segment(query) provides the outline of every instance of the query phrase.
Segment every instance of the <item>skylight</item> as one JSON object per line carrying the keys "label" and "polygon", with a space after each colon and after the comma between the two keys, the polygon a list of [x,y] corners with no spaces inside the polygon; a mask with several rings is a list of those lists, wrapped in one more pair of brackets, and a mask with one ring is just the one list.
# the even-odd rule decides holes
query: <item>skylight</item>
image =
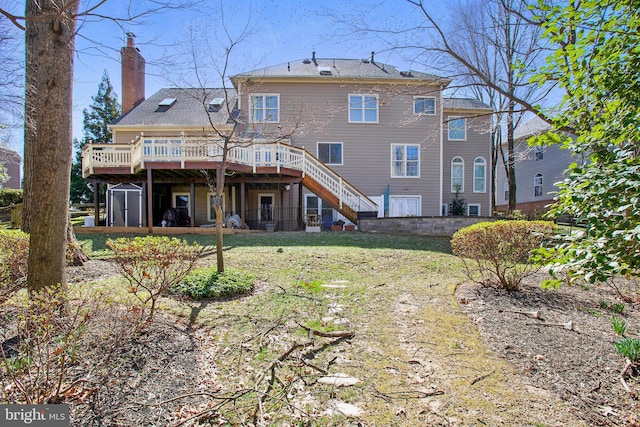
{"label": "skylight", "polygon": [[211,100],[209,104],[212,106],[222,106],[223,102],[224,104],[225,98],[214,98]]}
{"label": "skylight", "polygon": [[332,75],[332,71],[331,67],[327,66],[318,66],[318,71],[320,75],[326,75],[324,76]]}
{"label": "skylight", "polygon": [[158,105],[161,107],[171,107],[176,101],[176,99],[174,98],[164,98]]}

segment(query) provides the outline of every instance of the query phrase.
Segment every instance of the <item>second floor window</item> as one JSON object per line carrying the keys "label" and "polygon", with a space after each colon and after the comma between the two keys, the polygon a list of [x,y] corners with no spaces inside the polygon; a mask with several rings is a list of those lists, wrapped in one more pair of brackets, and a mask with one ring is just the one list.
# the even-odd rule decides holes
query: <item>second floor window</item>
{"label": "second floor window", "polygon": [[255,123],[264,122],[268,122],[275,123],[279,122],[279,94],[255,94],[250,96],[251,110],[251,122]]}
{"label": "second floor window", "polygon": [[542,192],[543,192],[542,188],[543,182],[543,175],[541,174],[536,174],[534,178],[534,197],[539,197],[543,195]]}
{"label": "second floor window", "polygon": [[330,143],[318,142],[317,146],[317,150],[318,158],[323,162],[327,164],[341,165],[343,164],[342,149],[342,143]]}
{"label": "second floor window", "polygon": [[542,160],[544,157],[544,147],[538,146],[537,145],[534,149],[534,160],[539,161],[537,160]]}
{"label": "second floor window", "polygon": [[420,173],[419,162],[420,164],[419,145],[410,145],[392,144],[391,148],[392,152],[392,177],[419,177]]}
{"label": "second floor window", "polygon": [[474,160],[474,186],[473,191],[477,193],[484,193],[486,190],[486,163],[484,159],[479,157]]}
{"label": "second floor window", "polygon": [[458,192],[462,193],[464,190],[464,163],[463,159],[459,157],[452,158],[451,167],[451,192],[454,193]]}
{"label": "second floor window", "polygon": [[378,123],[378,99],[377,95],[371,94],[349,94],[349,123]]}
{"label": "second floor window", "polygon": [[448,124],[448,139],[454,141],[466,141],[466,118],[462,117],[449,117]]}
{"label": "second floor window", "polygon": [[422,114],[427,115],[436,115],[435,104],[435,97],[414,97],[414,114],[418,115]]}

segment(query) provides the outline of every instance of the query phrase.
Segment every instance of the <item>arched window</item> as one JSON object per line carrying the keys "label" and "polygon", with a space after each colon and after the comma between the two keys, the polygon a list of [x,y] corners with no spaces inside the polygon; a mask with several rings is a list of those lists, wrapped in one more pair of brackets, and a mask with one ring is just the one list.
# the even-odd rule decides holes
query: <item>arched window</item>
{"label": "arched window", "polygon": [[536,174],[534,178],[534,197],[539,197],[543,195],[542,192],[543,192],[542,188],[543,184],[543,175],[541,174]]}
{"label": "arched window", "polygon": [[451,162],[451,193],[460,192],[460,193],[464,192],[464,160],[460,157],[454,157]]}
{"label": "arched window", "polygon": [[474,174],[473,193],[482,193],[486,192],[486,162],[484,158],[479,157],[474,160]]}

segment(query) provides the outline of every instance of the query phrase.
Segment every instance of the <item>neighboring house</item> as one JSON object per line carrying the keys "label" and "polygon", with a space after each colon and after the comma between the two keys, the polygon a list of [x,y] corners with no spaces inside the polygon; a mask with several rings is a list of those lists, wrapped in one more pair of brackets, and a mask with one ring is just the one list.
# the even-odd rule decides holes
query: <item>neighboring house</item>
{"label": "neighboring house", "polygon": [[[516,179],[516,208],[531,218],[539,218],[553,201],[558,188],[556,184],[564,179],[564,172],[572,162],[577,161],[569,150],[562,150],[558,145],[544,146],[530,146],[527,141],[534,136],[544,134],[551,129],[550,125],[539,118],[535,117],[516,128],[514,135],[516,159],[515,169]],[[496,173],[496,190],[495,201],[497,211],[505,213],[508,209],[508,183],[504,167],[501,161]]]}
{"label": "neighboring house", "polygon": [[[235,75],[231,78],[234,88],[226,93],[221,89],[164,89],[134,105],[123,105],[124,115],[111,125],[115,144],[88,145],[83,152],[83,175],[96,184],[108,184],[109,225],[159,226],[167,209],[176,208],[188,219],[188,226],[204,226],[215,223],[214,196],[202,172],[214,177],[221,164],[220,140],[213,128],[228,133],[234,126],[228,112],[242,124],[236,130],[233,148],[229,154],[223,199],[225,222],[231,214],[249,228],[263,228],[270,223],[282,230],[295,230],[312,221],[327,226],[337,220],[356,223],[363,216],[442,216],[458,190],[467,203],[469,215],[489,216],[491,203],[489,123],[491,108],[475,100],[443,98],[442,94],[450,79],[413,71],[401,71],[392,66],[376,62],[373,54],[366,60],[316,58],[312,57]],[[125,77],[124,73],[144,71],[144,67],[123,67],[123,91],[139,78]],[[123,63],[127,58],[126,49],[134,48],[131,36],[123,53]]]}
{"label": "neighboring house", "polygon": [[0,145],[0,165],[4,166],[10,179],[2,185],[3,188],[14,189],[21,189],[21,162],[22,160],[19,154],[15,151],[7,147]]}

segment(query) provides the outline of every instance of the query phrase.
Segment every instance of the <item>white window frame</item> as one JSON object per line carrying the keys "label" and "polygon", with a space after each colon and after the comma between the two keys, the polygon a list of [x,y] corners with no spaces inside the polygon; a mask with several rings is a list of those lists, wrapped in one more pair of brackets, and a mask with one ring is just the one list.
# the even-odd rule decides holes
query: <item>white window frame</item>
{"label": "white window frame", "polygon": [[[212,209],[213,207],[211,198],[215,196],[216,196],[216,194],[212,192],[208,192],[207,195],[207,221],[210,222],[216,221],[216,219],[212,217]],[[224,216],[225,210],[225,197],[224,192],[221,197],[222,197],[222,210]]]}
{"label": "white window frame", "polygon": [[[465,173],[464,168],[465,170],[464,163],[465,163],[463,158],[459,156],[455,156],[457,157],[452,158],[451,162],[450,173],[451,188],[450,189],[452,194],[457,192],[464,193],[464,183],[465,179],[464,175]],[[454,188],[454,164],[461,167],[462,171],[461,176],[461,180],[460,189]],[[454,162],[457,158],[461,162]]]}
{"label": "white window frame", "polygon": [[189,192],[173,192],[172,195],[172,208],[178,208],[176,205],[176,197],[181,196],[186,196],[187,198],[187,213],[190,218],[192,218],[191,209],[191,196]]}
{"label": "white window frame", "polygon": [[[280,123],[280,93],[254,93],[249,95],[249,116],[250,123]],[[276,109],[277,113],[277,117],[275,119],[269,119],[269,116],[267,114],[267,109],[266,104],[267,97],[275,97],[277,101],[277,105]],[[259,97],[263,98],[263,105],[261,109],[264,119],[265,120],[255,120],[254,109],[254,99]]]}
{"label": "white window frame", "polygon": [[504,198],[505,202],[509,200],[509,184],[508,180],[505,180],[503,184]]}
{"label": "white window frame", "polygon": [[[487,164],[486,160],[482,157],[478,157],[474,159],[473,172],[473,193],[486,193],[486,184]],[[479,166],[481,163],[484,173],[480,178],[476,173],[476,166]],[[478,180],[482,180],[482,190],[476,190],[476,183]]]}
{"label": "white window frame", "polygon": [[[467,207],[467,216],[481,216],[481,204],[468,204]],[[471,215],[470,211],[471,209],[471,207],[473,207],[477,208],[477,215]]]}
{"label": "white window frame", "polygon": [[[420,144],[391,144],[390,149],[391,147],[391,178],[408,178],[412,179],[416,178],[420,179],[421,167],[420,168],[421,162]],[[407,147],[417,147],[418,159],[416,160],[410,160],[411,163],[417,163],[417,175],[407,175],[407,167],[409,160],[407,160]],[[403,159],[399,160],[395,158],[395,147],[403,147]],[[396,174],[395,163],[397,162],[402,162],[403,166],[403,174]]]}
{"label": "white window frame", "polygon": [[[323,142],[317,142],[316,151],[318,155],[317,157],[326,164],[329,165],[343,165],[344,163],[344,146],[343,142],[327,142],[321,141]],[[320,154],[320,145],[339,145],[340,147],[340,160],[342,160],[338,163],[335,163],[325,162],[321,159]]]}
{"label": "white window frame", "polygon": [[441,216],[445,216],[444,217],[448,216],[448,204],[442,204],[441,209]]}
{"label": "white window frame", "polygon": [[534,177],[534,197],[542,197],[543,195],[543,176],[541,173],[537,173]]}
{"label": "white window frame", "polygon": [[534,161],[544,160],[544,154],[545,150],[543,146],[535,146],[534,149]]}
{"label": "white window frame", "polygon": [[417,210],[416,215],[409,215],[410,216],[421,216],[422,200],[422,196],[418,195],[411,195],[395,196],[391,195],[389,199],[389,217],[406,217],[407,215],[399,216],[394,215],[394,201],[403,200],[416,200],[417,202],[416,206]]}
{"label": "white window frame", "polygon": [[[364,94],[352,93],[348,95],[348,123],[375,124],[379,123],[379,98],[377,94]],[[371,108],[367,109],[365,98],[367,97],[371,97],[375,99],[376,106],[375,111],[375,121],[366,120],[366,111],[371,111]],[[353,97],[359,97],[361,107],[358,109],[352,107],[351,98]],[[352,110],[356,110],[360,111],[362,116],[362,120],[352,120]]]}
{"label": "white window frame", "polygon": [[[467,141],[467,118],[463,116],[448,116],[447,131],[448,129],[448,141]],[[459,120],[463,120],[463,125],[462,130],[464,134],[462,138],[451,138],[451,131],[458,131],[461,129],[453,128],[452,130],[451,124]]]}
{"label": "white window frame", "polygon": [[[436,97],[434,96],[414,96],[413,99],[413,111],[414,115],[430,115],[435,116],[436,114]],[[433,109],[431,112],[419,111],[416,110],[416,102],[419,100],[426,100],[428,99],[433,101]]]}

